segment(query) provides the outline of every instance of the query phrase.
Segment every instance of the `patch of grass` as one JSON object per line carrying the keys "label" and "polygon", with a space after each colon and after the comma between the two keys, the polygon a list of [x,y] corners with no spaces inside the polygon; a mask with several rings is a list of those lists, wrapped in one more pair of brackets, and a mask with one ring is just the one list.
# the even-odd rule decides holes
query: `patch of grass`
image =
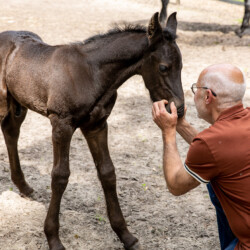
{"label": "patch of grass", "polygon": [[240,18],[238,19],[235,20],[239,23],[237,24],[242,24],[243,20],[243,18]]}
{"label": "patch of grass", "polygon": [[144,182],[142,185],[142,187],[144,188],[145,192],[148,188]]}
{"label": "patch of grass", "polygon": [[105,222],[106,224],[106,219],[102,216],[98,214],[97,213],[96,218],[99,222]]}
{"label": "patch of grass", "polygon": [[141,142],[147,142],[148,141],[147,137],[141,134],[139,134],[138,137]]}

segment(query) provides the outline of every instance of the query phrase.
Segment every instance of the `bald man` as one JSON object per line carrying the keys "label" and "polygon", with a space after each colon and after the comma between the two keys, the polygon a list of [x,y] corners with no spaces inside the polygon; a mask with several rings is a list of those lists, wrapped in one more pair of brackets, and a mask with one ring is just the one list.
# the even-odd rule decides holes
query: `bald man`
{"label": "bald man", "polygon": [[[171,114],[166,111],[165,106],[167,100],[160,101],[153,104],[152,111],[153,119],[162,132],[164,146],[163,159],[163,163],[164,173],[168,189],[173,195],[182,195],[198,186],[201,182],[207,184],[208,189],[212,203],[215,205],[216,209],[221,249],[231,250],[232,249],[250,249],[250,108],[243,108],[242,100],[245,92],[246,86],[243,74],[237,67],[227,64],[216,64],[208,67],[202,71],[198,79],[197,83],[193,84],[191,88],[194,94],[194,100],[199,118],[203,119],[212,125],[200,133],[188,123],[185,117],[177,120],[177,112],[174,103],[171,103]],[[176,143],[176,130],[190,145],[189,150],[184,165],[179,155]]]}

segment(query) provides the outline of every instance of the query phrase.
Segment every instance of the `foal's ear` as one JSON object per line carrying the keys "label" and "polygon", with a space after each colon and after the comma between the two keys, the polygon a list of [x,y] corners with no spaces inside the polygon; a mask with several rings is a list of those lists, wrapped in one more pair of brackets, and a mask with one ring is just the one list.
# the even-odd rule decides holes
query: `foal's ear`
{"label": "foal's ear", "polygon": [[171,31],[174,35],[176,35],[177,25],[177,20],[176,18],[177,12],[175,12],[171,14],[168,19],[166,25],[167,29]]}
{"label": "foal's ear", "polygon": [[158,40],[159,37],[162,36],[162,29],[159,20],[159,14],[157,11],[152,17],[149,23],[148,27],[147,34],[150,44],[151,44]]}

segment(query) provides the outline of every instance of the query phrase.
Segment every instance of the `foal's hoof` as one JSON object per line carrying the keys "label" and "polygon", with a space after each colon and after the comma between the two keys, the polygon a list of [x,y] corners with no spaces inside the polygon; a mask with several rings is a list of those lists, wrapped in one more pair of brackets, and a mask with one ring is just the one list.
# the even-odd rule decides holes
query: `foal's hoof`
{"label": "foal's hoof", "polygon": [[58,240],[52,241],[51,244],[49,242],[49,246],[50,250],[65,250],[65,248],[62,244],[59,238]]}
{"label": "foal's hoof", "polygon": [[248,28],[242,28],[244,29],[239,28],[235,30],[236,35],[240,37],[240,38],[245,35],[250,35],[250,27],[246,27]]}
{"label": "foal's hoof", "polygon": [[65,247],[62,245],[59,246],[51,248],[51,250],[65,250]]}
{"label": "foal's hoof", "polygon": [[28,184],[24,187],[19,189],[21,194],[21,196],[27,197],[31,197],[30,196],[33,192],[34,191],[33,188],[31,188]]}
{"label": "foal's hoof", "polygon": [[127,250],[142,250],[142,248],[139,242],[137,241],[135,244],[128,248],[125,249]]}
{"label": "foal's hoof", "polygon": [[243,34],[243,33],[240,28],[239,28],[235,30],[235,34],[241,38]]}

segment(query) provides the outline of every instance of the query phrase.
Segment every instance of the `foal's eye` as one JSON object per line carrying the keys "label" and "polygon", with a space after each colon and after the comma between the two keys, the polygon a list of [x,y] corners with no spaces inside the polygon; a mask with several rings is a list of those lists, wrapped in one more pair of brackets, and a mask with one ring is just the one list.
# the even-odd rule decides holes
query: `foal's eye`
{"label": "foal's eye", "polygon": [[168,71],[169,67],[165,65],[161,64],[159,66],[159,71],[162,73],[166,73]]}

